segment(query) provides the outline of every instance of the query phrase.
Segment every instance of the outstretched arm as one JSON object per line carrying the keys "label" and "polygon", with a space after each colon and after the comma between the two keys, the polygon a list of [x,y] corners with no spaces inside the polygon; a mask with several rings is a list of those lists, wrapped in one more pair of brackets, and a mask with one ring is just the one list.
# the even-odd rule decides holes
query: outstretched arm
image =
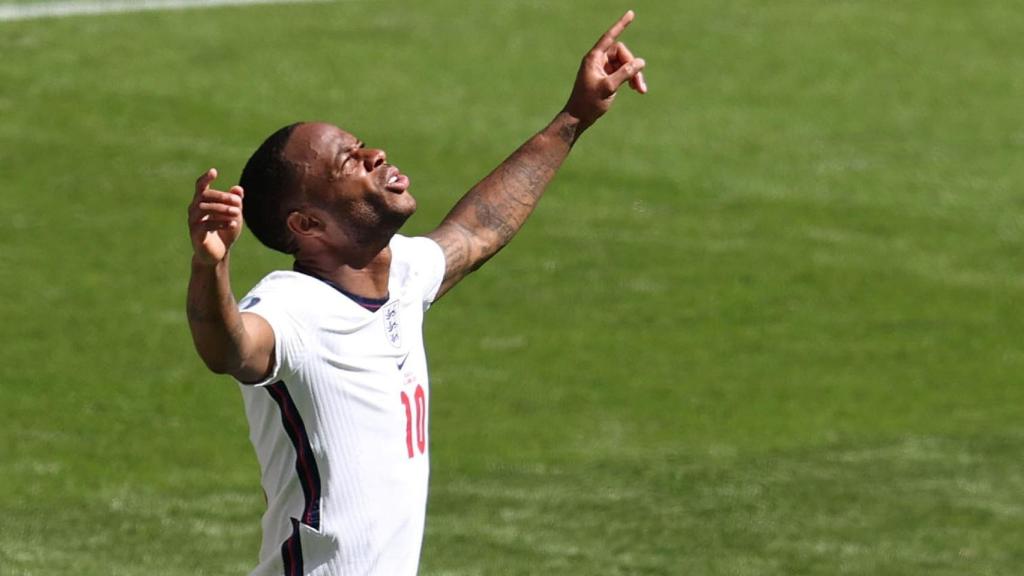
{"label": "outstretched arm", "polygon": [[641,72],[646,63],[641,59],[634,57],[625,44],[617,41],[619,35],[634,18],[633,12],[629,11],[605,33],[583,59],[568,102],[549,125],[526,142],[464,196],[446,217],[438,228],[427,235],[441,245],[446,258],[446,273],[437,299],[469,273],[478,268],[509,242],[522,226],[580,135],[609,109],[621,85],[627,83],[639,93],[646,93],[647,88]]}
{"label": "outstretched arm", "polygon": [[210,185],[217,176],[216,170],[210,169],[196,181],[196,192],[188,211],[190,236],[193,246],[192,268],[187,297],[187,315],[195,346],[201,358],[213,372],[230,374],[243,382],[255,382],[264,378],[273,367],[274,335],[270,325],[260,316],[240,312],[231,290],[229,276],[229,249],[241,233],[243,190],[238,185],[225,192],[212,189]]}

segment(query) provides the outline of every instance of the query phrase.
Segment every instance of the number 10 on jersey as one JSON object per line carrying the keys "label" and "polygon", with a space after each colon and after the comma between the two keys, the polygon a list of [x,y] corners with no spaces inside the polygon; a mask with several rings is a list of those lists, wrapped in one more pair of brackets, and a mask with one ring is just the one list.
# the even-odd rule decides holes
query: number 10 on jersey
{"label": "number 10 on jersey", "polygon": [[426,410],[425,393],[421,385],[417,384],[412,401],[405,391],[401,391],[401,400],[405,408],[406,420],[406,442],[408,457],[413,458],[418,450],[418,454],[424,454],[426,447],[426,432],[425,428]]}

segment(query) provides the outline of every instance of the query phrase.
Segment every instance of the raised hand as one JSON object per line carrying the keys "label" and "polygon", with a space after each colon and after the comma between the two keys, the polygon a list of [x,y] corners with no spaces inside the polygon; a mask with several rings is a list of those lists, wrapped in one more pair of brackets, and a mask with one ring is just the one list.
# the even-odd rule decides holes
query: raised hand
{"label": "raised hand", "polygon": [[643,94],[648,91],[642,72],[646,62],[641,58],[636,58],[624,43],[617,41],[618,37],[634,18],[634,14],[632,10],[625,13],[609,30],[602,35],[594,46],[584,57],[578,72],[571,95],[565,107],[566,112],[579,119],[585,128],[597,120],[610,108],[620,86],[627,82],[637,92]]}
{"label": "raised hand", "polygon": [[209,187],[217,177],[217,170],[211,168],[196,180],[195,194],[188,208],[189,229],[195,257],[201,263],[214,265],[224,260],[231,246],[239,236],[243,227],[242,213],[243,189],[239,186],[234,186],[227,192],[219,191]]}

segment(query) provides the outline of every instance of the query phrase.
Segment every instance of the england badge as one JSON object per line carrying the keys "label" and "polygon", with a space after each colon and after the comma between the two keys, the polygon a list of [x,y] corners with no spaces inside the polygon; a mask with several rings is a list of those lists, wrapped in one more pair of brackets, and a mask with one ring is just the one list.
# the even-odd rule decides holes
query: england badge
{"label": "england badge", "polygon": [[384,327],[385,335],[388,341],[396,348],[401,348],[402,344],[401,332],[399,316],[399,301],[394,301],[385,305],[381,311],[381,316]]}

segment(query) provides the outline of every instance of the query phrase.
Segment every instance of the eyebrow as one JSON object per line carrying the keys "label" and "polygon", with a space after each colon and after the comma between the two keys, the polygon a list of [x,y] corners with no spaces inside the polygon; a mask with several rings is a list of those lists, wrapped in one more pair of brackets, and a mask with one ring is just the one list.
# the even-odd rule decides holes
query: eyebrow
{"label": "eyebrow", "polygon": [[348,158],[343,159],[342,157],[346,155],[351,155],[352,152],[358,149],[361,149],[365,147],[365,143],[357,139],[355,146],[344,146],[339,149],[335,157],[335,163],[340,167]]}

